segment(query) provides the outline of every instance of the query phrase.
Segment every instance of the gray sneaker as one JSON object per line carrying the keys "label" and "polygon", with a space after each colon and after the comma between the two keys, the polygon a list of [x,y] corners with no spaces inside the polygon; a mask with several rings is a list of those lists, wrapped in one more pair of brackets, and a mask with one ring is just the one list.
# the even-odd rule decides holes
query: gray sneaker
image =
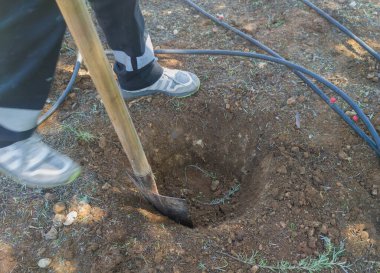
{"label": "gray sneaker", "polygon": [[34,135],[25,140],[17,142],[9,146],[0,149],[0,171],[17,179],[19,183],[29,187],[49,188],[70,183],[76,179],[80,173],[80,166],[78,165],[69,158],[55,151],[42,142],[40,138],[36,135]]}
{"label": "gray sneaker", "polygon": [[186,97],[191,95],[197,92],[200,86],[200,82],[198,78],[195,74],[188,72],[179,70],[164,68],[163,74],[159,80],[151,86],[138,90],[131,91],[123,89],[122,90],[123,99],[128,100],[139,97],[144,96],[160,93],[171,96],[180,97]]}

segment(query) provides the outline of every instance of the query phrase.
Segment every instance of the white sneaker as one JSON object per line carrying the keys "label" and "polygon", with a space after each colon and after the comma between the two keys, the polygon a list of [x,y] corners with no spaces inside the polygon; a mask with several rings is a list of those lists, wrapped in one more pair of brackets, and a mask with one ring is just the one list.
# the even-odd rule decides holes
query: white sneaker
{"label": "white sneaker", "polygon": [[80,166],[67,157],[57,152],[42,142],[40,138],[36,135],[34,135],[25,140],[17,142],[9,146],[0,149],[0,171],[17,179],[19,183],[29,187],[50,188],[70,183],[74,181],[80,174]]}
{"label": "white sneaker", "polygon": [[190,72],[172,69],[164,68],[163,74],[157,82],[148,87],[138,90],[133,91],[122,89],[122,94],[124,99],[127,100],[143,96],[151,95],[155,94],[160,93],[171,96],[180,97],[186,97],[191,95],[197,92],[200,86],[200,81],[196,75]]}

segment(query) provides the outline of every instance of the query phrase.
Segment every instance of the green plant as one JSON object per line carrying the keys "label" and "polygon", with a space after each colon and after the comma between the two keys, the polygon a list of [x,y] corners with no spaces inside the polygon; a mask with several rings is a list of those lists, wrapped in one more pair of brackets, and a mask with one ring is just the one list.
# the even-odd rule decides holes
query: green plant
{"label": "green plant", "polygon": [[81,130],[82,129],[77,129],[69,125],[62,125],[63,129],[73,134],[79,142],[80,141],[86,142],[88,143],[94,141],[96,138],[93,134],[87,131]]}
{"label": "green plant", "polygon": [[293,264],[287,261],[281,261],[273,265],[272,265],[265,259],[260,257],[259,253],[254,251],[250,256],[239,254],[235,256],[222,252],[218,252],[218,253],[226,256],[233,259],[245,264],[251,265],[255,265],[262,269],[265,269],[274,272],[306,272],[311,273],[322,272],[326,270],[331,270],[335,268],[340,268],[343,272],[347,272],[351,269],[351,265],[338,259],[343,255],[345,251],[343,242],[337,247],[332,244],[331,240],[327,237],[321,237],[324,243],[325,251],[315,258],[310,257],[300,260],[297,264]]}

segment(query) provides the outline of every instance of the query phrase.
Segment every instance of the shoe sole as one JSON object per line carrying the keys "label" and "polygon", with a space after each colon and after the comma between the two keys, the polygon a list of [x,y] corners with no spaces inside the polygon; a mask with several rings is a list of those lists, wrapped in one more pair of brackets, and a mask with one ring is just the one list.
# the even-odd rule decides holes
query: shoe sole
{"label": "shoe sole", "polygon": [[40,185],[42,184],[37,184],[30,182],[26,182],[19,179],[12,174],[2,168],[0,168],[0,173],[2,173],[13,178],[14,181],[19,184],[25,186],[29,188],[40,188],[47,189],[70,184],[73,182],[80,176],[81,172],[81,168],[79,168],[65,181],[60,183],[48,184]]}
{"label": "shoe sole", "polygon": [[124,100],[129,100],[145,96],[153,95],[158,94],[162,94],[173,97],[181,98],[185,98],[190,96],[194,94],[198,91],[200,87],[200,83],[199,82],[195,89],[188,92],[186,92],[178,94],[160,90],[156,90],[136,91],[129,91],[122,89],[122,93]]}

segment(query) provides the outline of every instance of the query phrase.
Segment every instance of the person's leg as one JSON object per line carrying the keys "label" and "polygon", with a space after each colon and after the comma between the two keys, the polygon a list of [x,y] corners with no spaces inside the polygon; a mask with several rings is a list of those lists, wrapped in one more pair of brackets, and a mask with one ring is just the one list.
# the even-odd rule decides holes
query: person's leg
{"label": "person's leg", "polygon": [[108,42],[114,53],[116,62],[114,68],[114,70],[117,75],[125,99],[158,93],[164,93],[168,95],[184,97],[196,92],[199,87],[199,80],[194,74],[187,72],[162,68],[157,62],[155,57],[151,40],[145,29],[144,19],[141,12],[138,0],[91,0],[92,7],[95,11],[97,19],[105,34]]}
{"label": "person's leg", "polygon": [[46,0],[0,0],[0,35],[1,39],[0,46],[0,171],[16,176],[26,184],[36,186],[49,186],[70,181],[74,173],[78,173],[78,167],[67,158],[58,154],[39,141],[33,134],[36,128],[38,117],[46,101],[52,81],[65,29],[65,23],[54,1]]}

